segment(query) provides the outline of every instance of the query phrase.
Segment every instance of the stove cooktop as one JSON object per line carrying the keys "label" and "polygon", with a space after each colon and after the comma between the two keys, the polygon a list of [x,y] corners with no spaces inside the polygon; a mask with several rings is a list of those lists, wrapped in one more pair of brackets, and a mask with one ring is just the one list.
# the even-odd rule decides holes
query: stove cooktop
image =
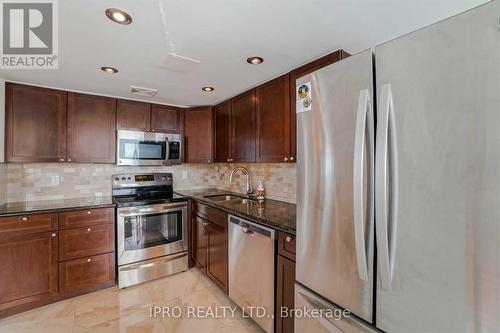
{"label": "stove cooktop", "polygon": [[127,207],[144,206],[158,204],[187,201],[187,197],[176,194],[174,194],[170,197],[160,196],[133,196],[113,197],[118,207]]}

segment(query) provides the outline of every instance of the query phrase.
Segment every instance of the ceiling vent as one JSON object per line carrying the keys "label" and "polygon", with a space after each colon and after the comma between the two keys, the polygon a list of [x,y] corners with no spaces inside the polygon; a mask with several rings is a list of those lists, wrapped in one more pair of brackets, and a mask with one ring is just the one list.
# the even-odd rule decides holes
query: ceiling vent
{"label": "ceiling vent", "polygon": [[140,87],[134,86],[130,86],[130,92],[133,94],[141,96],[149,97],[153,97],[157,94],[158,90],[149,88]]}

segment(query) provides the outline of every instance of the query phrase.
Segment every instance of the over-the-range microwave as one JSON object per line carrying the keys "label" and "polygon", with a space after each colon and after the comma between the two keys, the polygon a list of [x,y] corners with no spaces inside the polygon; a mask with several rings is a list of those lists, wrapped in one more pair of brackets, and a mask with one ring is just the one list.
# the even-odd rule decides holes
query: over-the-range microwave
{"label": "over-the-range microwave", "polygon": [[123,130],[117,130],[117,165],[146,166],[172,165],[181,164],[183,153],[183,135],[178,134],[150,132]]}

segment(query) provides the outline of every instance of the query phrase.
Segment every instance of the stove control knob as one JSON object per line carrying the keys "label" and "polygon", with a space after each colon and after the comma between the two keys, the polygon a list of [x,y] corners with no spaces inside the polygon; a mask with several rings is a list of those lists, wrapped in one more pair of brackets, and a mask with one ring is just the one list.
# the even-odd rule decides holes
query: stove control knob
{"label": "stove control knob", "polygon": [[129,180],[131,180],[131,177],[126,178]]}
{"label": "stove control knob", "polygon": [[164,176],[162,176],[161,180],[164,181],[166,181],[168,179]]}
{"label": "stove control knob", "polygon": [[122,177],[121,180],[124,181],[127,179],[124,177]]}
{"label": "stove control knob", "polygon": [[117,177],[113,180],[118,181],[119,181],[119,178]]}

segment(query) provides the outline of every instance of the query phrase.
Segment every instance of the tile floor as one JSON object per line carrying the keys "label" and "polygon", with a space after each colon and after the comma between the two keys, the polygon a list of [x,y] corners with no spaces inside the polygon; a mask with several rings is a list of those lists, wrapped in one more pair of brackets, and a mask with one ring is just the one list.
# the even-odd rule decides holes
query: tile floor
{"label": "tile floor", "polygon": [[[78,333],[82,332],[103,333],[123,332],[132,333],[152,332],[157,333],[163,332],[210,333],[262,333],[263,331],[251,320],[243,317],[239,309],[232,315],[221,318],[188,318],[187,308],[191,306],[212,307],[235,307],[222,291],[196,269],[191,270],[158,280],[124,289],[111,288],[90,294],[63,301],[0,320],[0,333],[46,333],[67,332]],[[151,317],[150,312],[152,306],[169,307],[179,306],[182,311],[182,315],[179,319],[163,316]]]}

